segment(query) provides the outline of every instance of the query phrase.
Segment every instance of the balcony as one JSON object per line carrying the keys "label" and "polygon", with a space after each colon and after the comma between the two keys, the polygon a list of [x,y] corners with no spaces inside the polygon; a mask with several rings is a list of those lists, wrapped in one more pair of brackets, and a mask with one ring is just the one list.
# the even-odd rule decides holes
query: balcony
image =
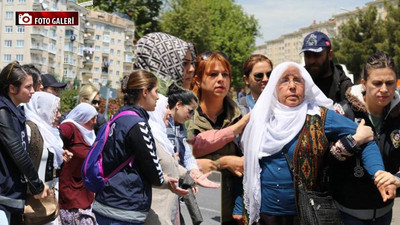
{"label": "balcony", "polygon": [[128,46],[134,46],[133,43],[132,39],[127,39],[129,40],[125,40],[125,45]]}
{"label": "balcony", "polygon": [[130,37],[134,36],[134,31],[131,29],[126,29],[125,31],[125,35]]}
{"label": "balcony", "polygon": [[85,59],[83,62],[84,67],[92,67],[93,65],[93,61],[90,59]]}
{"label": "balcony", "polygon": [[94,34],[95,32],[95,28],[94,30],[93,26],[89,25],[85,25],[85,32],[89,34]]}
{"label": "balcony", "polygon": [[90,44],[88,45],[93,44],[94,44],[94,40],[93,36],[87,36],[89,37],[85,37],[84,40],[84,44]]}
{"label": "balcony", "polygon": [[44,34],[39,31],[41,30],[33,29],[31,34],[31,38],[37,40],[35,41],[39,41],[42,42],[45,36]]}
{"label": "balcony", "polygon": [[124,52],[127,53],[133,53],[134,51],[132,50],[134,50],[133,46],[127,46],[124,48]]}
{"label": "balcony", "polygon": [[37,54],[42,55],[43,51],[43,49],[37,46],[32,46],[30,49],[30,53],[33,54]]}

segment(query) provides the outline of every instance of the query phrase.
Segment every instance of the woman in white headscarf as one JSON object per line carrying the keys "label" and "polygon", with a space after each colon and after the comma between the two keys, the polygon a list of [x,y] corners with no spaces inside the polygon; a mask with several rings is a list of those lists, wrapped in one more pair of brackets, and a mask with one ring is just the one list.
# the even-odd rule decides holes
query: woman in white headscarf
{"label": "woman in white headscarf", "polygon": [[[330,142],[336,141],[350,134],[359,146],[368,141],[356,134],[357,124],[331,110],[333,104],[314,83],[308,72],[301,65],[291,62],[287,62],[279,65],[273,70],[268,83],[254,107],[250,120],[245,129],[242,139],[242,144],[244,151],[244,198],[245,206],[249,215],[250,224],[258,221],[262,224],[298,224],[295,199],[297,195],[293,180],[282,150],[287,153],[294,166],[295,173],[298,174],[306,190],[322,190],[322,184],[318,182],[322,174],[318,174],[324,165],[324,157]],[[368,142],[362,152],[363,162],[368,173],[372,176],[378,171],[384,168],[379,150],[374,142]],[[386,194],[381,191],[382,196]]]}
{"label": "woman in white headscarf", "polygon": [[[47,183],[51,189],[51,187],[55,187],[55,194],[58,199],[58,180],[54,176],[56,169],[60,169],[61,165],[63,162],[63,155],[65,155],[63,148],[63,142],[60,137],[60,133],[57,127],[57,121],[61,115],[60,111],[60,98],[56,97],[56,96],[46,92],[37,92],[32,97],[30,101],[25,106],[25,112],[27,120],[27,132],[30,144],[28,152],[36,169],[38,170],[39,178]],[[58,219],[46,224],[58,224]]]}
{"label": "woman in white headscarf", "polygon": [[60,216],[63,224],[97,224],[93,213],[91,209],[91,205],[94,199],[94,194],[85,188],[81,175],[81,169],[85,158],[96,137],[93,128],[96,123],[97,111],[91,104],[85,103],[80,103],[68,114],[65,120],[61,123],[60,127],[62,138],[64,142],[64,147],[74,154],[74,155],[70,161],[64,164],[60,174]]}
{"label": "woman in white headscarf", "polygon": [[[157,155],[164,174],[170,177],[184,179],[189,179],[191,178],[184,178],[191,175],[186,169],[179,164],[177,157],[174,151],[174,147],[169,139],[168,139],[166,127],[170,113],[168,107],[168,98],[160,94],[154,111],[148,112],[150,117],[149,122],[153,136],[155,140],[157,151]],[[161,186],[152,188],[152,200],[151,209],[148,216],[147,216],[145,224],[158,225],[180,224],[178,211],[179,207],[178,195],[175,194],[169,190],[167,184]],[[192,177],[193,181],[204,187],[216,188],[220,186],[208,180],[207,177],[211,174],[209,173],[196,177]]]}

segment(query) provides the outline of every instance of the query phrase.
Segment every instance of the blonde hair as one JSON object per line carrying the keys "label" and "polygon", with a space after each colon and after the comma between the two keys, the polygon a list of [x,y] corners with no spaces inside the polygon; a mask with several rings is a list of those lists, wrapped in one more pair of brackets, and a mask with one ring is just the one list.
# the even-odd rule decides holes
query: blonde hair
{"label": "blonde hair", "polygon": [[82,102],[85,100],[90,102],[88,103],[91,103],[95,97],[99,94],[99,90],[92,84],[86,84],[81,87],[79,93],[79,101]]}

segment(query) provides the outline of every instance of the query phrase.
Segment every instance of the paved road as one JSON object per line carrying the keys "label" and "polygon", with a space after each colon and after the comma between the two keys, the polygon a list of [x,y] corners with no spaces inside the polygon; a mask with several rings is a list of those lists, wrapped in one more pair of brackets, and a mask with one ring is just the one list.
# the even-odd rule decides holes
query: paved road
{"label": "paved road", "polygon": [[[208,189],[200,187],[198,195],[196,196],[204,221],[201,225],[220,225],[220,202],[221,204],[220,197],[220,189]],[[391,225],[400,225],[400,196],[395,201],[393,209],[393,217]],[[181,207],[183,215],[185,219],[186,225],[191,225],[192,223],[186,207],[184,203],[181,203]],[[218,175],[210,179],[216,181],[218,180]]]}

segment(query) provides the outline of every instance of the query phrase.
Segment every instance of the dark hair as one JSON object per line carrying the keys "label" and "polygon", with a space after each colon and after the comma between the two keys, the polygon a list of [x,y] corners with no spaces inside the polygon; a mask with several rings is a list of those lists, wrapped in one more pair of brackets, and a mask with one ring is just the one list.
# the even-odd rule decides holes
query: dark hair
{"label": "dark hair", "polygon": [[366,81],[371,72],[371,70],[377,69],[388,68],[395,72],[396,76],[397,77],[395,64],[393,58],[384,52],[382,51],[378,51],[368,58],[365,64],[361,73],[363,79]]}
{"label": "dark hair", "polygon": [[256,63],[265,61],[266,62],[270,64],[272,70],[273,68],[273,64],[271,60],[267,57],[261,54],[252,54],[244,63],[243,68],[243,72],[246,77],[250,77],[249,76],[253,68]]}
{"label": "dark hair", "polygon": [[194,100],[198,105],[198,100],[195,94],[191,91],[184,89],[173,83],[168,88],[167,94],[168,100],[168,104],[170,109],[171,109],[180,101],[182,101],[183,105],[188,105],[192,103]]}
{"label": "dark hair", "polygon": [[132,105],[136,104],[139,100],[140,99],[140,95],[143,89],[146,88],[150,91],[151,90],[155,87],[157,86],[157,77],[152,73],[148,71],[142,70],[136,70],[131,73],[131,74],[124,77],[121,82],[121,89],[124,94],[124,103],[127,104]]}
{"label": "dark hair", "polygon": [[[222,54],[224,53],[216,52],[206,52],[197,56],[195,64],[195,73],[196,79],[192,79],[192,90],[200,100],[201,98],[201,90],[199,86],[200,85],[196,85],[196,82],[201,82],[203,78],[203,77],[209,68],[214,65],[217,61],[219,61],[228,73],[230,78],[232,74],[231,70],[231,66],[229,60]],[[205,59],[205,54],[209,55]]]}
{"label": "dark hair", "polygon": [[32,64],[24,64],[26,65],[22,65],[23,70],[28,74],[32,76],[34,88],[36,90],[39,84],[39,80],[41,75],[41,72]]}
{"label": "dark hair", "polygon": [[11,63],[4,67],[0,73],[0,95],[7,96],[9,91],[9,86],[12,85],[19,89],[21,85],[27,76],[31,74],[26,73],[20,64],[16,61],[15,61]]}

